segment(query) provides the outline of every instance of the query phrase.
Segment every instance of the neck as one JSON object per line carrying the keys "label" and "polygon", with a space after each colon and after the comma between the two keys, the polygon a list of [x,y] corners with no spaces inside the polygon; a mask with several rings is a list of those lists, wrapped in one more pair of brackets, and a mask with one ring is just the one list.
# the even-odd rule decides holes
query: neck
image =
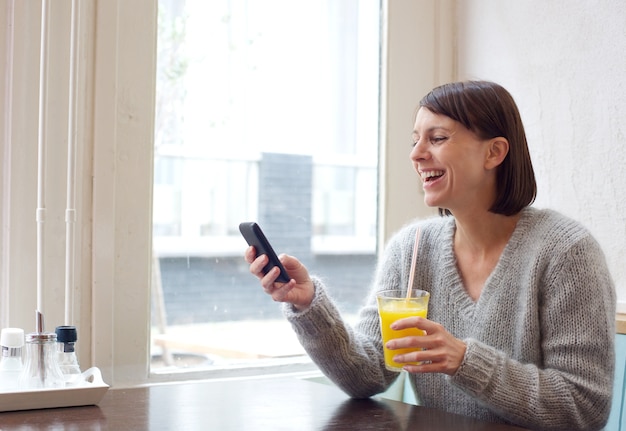
{"label": "neck", "polygon": [[495,248],[500,249],[504,247],[510,238],[522,213],[518,213],[512,216],[506,216],[486,211],[480,214],[468,214],[460,217],[455,214],[456,226],[456,231],[454,240],[456,250],[462,249],[482,254],[487,253]]}

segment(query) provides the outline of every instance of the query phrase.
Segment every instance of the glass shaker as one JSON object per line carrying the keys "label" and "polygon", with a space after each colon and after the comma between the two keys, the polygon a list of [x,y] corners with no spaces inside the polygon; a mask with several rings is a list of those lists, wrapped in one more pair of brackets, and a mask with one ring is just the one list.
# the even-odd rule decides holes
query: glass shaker
{"label": "glass shaker", "polygon": [[65,387],[65,380],[57,360],[57,334],[48,332],[36,332],[27,334],[25,347],[26,348],[24,368],[20,376],[19,383],[20,389],[25,390],[48,388],[61,388]]}
{"label": "glass shaker", "polygon": [[60,368],[68,385],[76,385],[80,382],[81,372],[75,350],[75,344],[77,340],[77,331],[75,326],[58,326],[55,330],[57,337],[57,346],[58,350],[57,357]]}

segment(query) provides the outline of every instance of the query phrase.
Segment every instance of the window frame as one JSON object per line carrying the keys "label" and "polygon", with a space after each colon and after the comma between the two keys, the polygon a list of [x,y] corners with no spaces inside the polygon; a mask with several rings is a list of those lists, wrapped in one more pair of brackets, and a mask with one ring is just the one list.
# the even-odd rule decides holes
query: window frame
{"label": "window frame", "polygon": [[[157,0],[80,0],[79,4],[80,60],[76,85],[79,90],[77,134],[81,143],[77,164],[79,178],[75,301],[74,308],[79,335],[79,355],[82,367],[95,366],[100,368],[107,383],[119,387],[182,379],[242,377],[271,373],[316,371],[315,366],[308,361],[191,372],[150,375],[150,310],[152,189],[157,11]],[[418,97],[432,87],[455,78],[454,49],[454,0],[382,1],[382,44],[379,191],[379,244],[384,244],[391,234],[411,218],[434,214],[433,210],[424,207],[420,191],[406,195],[406,184],[415,184],[415,176],[408,158],[410,147],[410,128]],[[13,50],[14,68],[0,72],[7,83],[2,91],[13,93],[4,99],[6,112],[0,121],[4,128],[4,144],[0,150],[4,169],[0,181],[2,202],[8,203],[0,214],[3,228],[0,233],[3,246],[1,298],[10,298],[0,310],[2,325],[31,327],[33,294],[22,286],[33,285],[33,270],[22,263],[35,257],[34,234],[34,200],[21,198],[34,195],[37,186],[31,177],[37,149],[19,144],[21,138],[32,142],[32,133],[22,136],[33,125],[20,115],[23,102],[29,112],[33,112],[32,88],[25,90],[29,82],[37,82],[36,72],[24,67],[37,59],[22,61]],[[63,147],[67,121],[62,115],[51,127],[50,157],[50,200],[65,202]],[[45,254],[51,280],[63,279],[63,256],[59,256],[58,244],[65,225],[49,215],[51,220]],[[4,3],[1,19],[14,21],[13,32],[20,32],[22,21],[36,29],[32,16],[38,16],[35,7],[14,0]],[[70,73],[62,65],[66,58],[68,30],[50,35],[50,55],[62,82]],[[51,8],[52,22],[69,25],[68,5]],[[50,309],[58,308],[63,286],[56,281],[49,288]],[[66,87],[53,85],[49,90],[50,105],[63,99]],[[9,39],[27,37],[6,31],[0,53],[6,56]],[[51,311],[47,322],[62,321],[62,313]],[[64,210],[61,205],[51,208],[57,214]],[[26,164],[28,169],[6,168]],[[30,40],[29,50],[37,44]]]}

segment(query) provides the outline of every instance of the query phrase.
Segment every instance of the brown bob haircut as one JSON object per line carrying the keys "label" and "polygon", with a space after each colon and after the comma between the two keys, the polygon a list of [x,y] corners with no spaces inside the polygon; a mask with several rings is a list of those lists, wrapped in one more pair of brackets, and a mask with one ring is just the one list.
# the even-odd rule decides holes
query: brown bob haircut
{"label": "brown bob haircut", "polygon": [[[494,213],[509,216],[517,213],[534,202],[537,191],[536,182],[524,129],[516,103],[510,93],[500,85],[487,81],[465,81],[446,84],[435,88],[420,101],[419,106],[427,109],[436,114],[444,115],[460,123],[479,137],[486,140],[497,137],[505,137],[509,143],[509,152],[497,170],[497,186],[496,197],[490,211]],[[450,215],[450,210],[439,208],[440,215]]]}

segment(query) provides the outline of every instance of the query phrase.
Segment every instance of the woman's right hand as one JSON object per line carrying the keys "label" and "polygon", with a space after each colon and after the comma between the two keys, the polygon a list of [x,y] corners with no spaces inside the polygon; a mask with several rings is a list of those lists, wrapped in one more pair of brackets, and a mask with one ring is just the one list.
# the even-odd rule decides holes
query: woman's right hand
{"label": "woman's right hand", "polygon": [[296,309],[301,311],[309,307],[314,297],[314,286],[311,280],[307,269],[299,260],[292,256],[282,254],[278,257],[292,279],[288,283],[276,282],[278,276],[280,271],[278,267],[273,267],[267,274],[263,274],[262,270],[268,262],[268,257],[264,254],[257,257],[255,248],[251,246],[246,249],[244,258],[250,265],[250,272],[257,277],[260,281],[264,291],[271,296],[274,301],[281,302],[286,302],[292,304]]}

